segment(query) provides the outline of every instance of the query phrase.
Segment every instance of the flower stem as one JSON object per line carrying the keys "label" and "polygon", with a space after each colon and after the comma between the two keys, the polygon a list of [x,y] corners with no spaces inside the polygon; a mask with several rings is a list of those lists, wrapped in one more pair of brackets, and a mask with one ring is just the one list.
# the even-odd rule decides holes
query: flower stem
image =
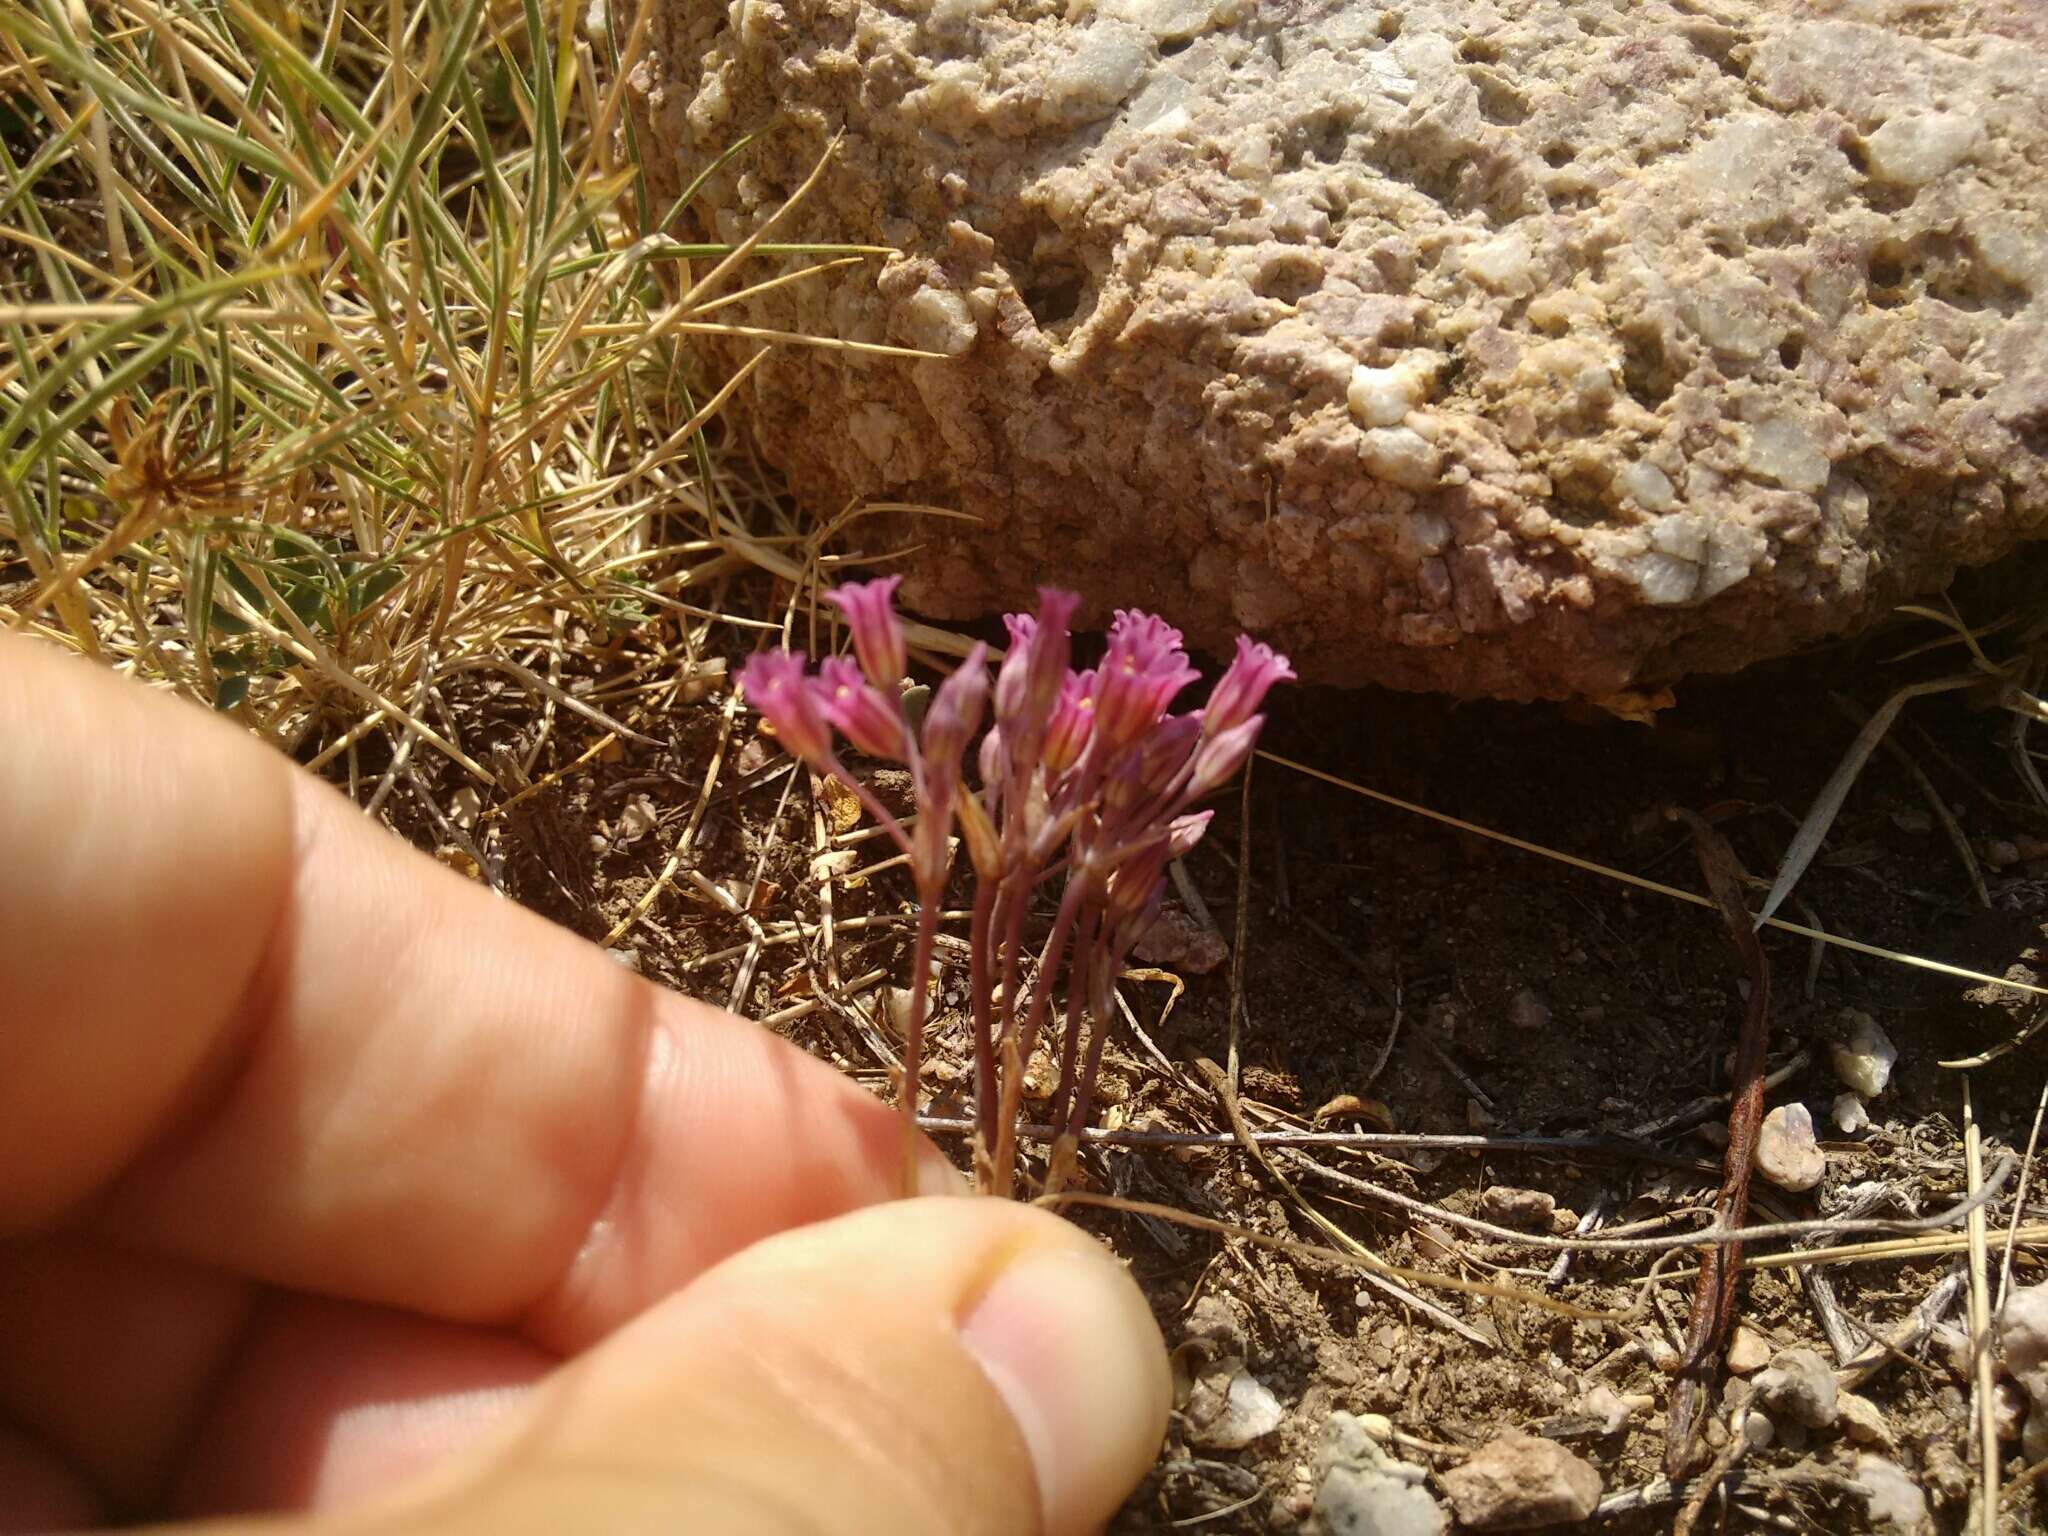
{"label": "flower stem", "polygon": [[927,1013],[931,963],[943,893],[943,882],[918,882],[919,921],[914,946],[910,1003],[903,1044],[903,1074],[899,1103],[902,1138],[903,1184],[906,1197],[917,1191],[918,1138],[917,1115],[919,1106],[922,1046]]}
{"label": "flower stem", "polygon": [[976,1082],[976,1112],[978,1124],[974,1152],[978,1185],[991,1188],[995,1137],[994,1110],[997,1099],[997,1076],[994,1035],[995,1025],[992,992],[991,936],[999,888],[992,882],[977,880],[970,930],[970,986]]}

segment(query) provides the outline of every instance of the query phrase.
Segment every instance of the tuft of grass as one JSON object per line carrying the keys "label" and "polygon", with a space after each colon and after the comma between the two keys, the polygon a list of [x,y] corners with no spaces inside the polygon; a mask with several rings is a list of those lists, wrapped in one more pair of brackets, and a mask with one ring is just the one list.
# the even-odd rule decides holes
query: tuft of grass
{"label": "tuft of grass", "polygon": [[757,333],[754,359],[714,392],[691,369],[691,338],[728,329],[717,311],[752,283],[792,282],[879,254],[868,248],[774,244],[772,218],[741,245],[683,244],[665,236],[677,207],[654,207],[634,158],[624,87],[653,6],[598,8],[539,0],[342,0],[308,12],[238,0],[20,0],[0,9],[0,627],[30,628],[204,700],[318,766],[381,732],[399,753],[424,745],[487,785],[495,777],[434,714],[436,680],[483,666],[510,676],[551,719],[560,704],[633,735],[560,685],[563,637],[597,648],[631,631],[663,659],[627,683],[657,700],[699,661],[729,579],[760,564],[816,572],[816,557],[715,423],[732,392],[771,348],[816,340]]}

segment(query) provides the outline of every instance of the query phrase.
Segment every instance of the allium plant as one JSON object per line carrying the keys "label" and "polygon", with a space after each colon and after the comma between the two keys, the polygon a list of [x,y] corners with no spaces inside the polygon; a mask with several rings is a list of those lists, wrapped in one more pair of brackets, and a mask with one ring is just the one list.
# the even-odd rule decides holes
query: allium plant
{"label": "allium plant", "polygon": [[[1079,599],[1041,588],[1037,615],[1007,615],[1010,645],[993,684],[993,722],[977,749],[978,790],[963,783],[960,763],[988,702],[987,648],[979,645],[936,690],[919,729],[903,707],[906,638],[893,606],[897,577],[839,588],[830,595],[850,630],[855,660],[831,658],[809,672],[800,653],[758,652],[740,673],[745,694],[795,755],[848,785],[907,857],[919,905],[901,1098],[907,1149],[914,1134],[931,957],[956,828],[971,860],[976,885],[969,946],[979,1185],[998,1194],[1010,1193],[1025,1065],[1046,1029],[1063,978],[1048,1188],[1062,1182],[1088,1119],[1120,970],[1161,905],[1168,861],[1192,849],[1213,813],[1194,808],[1242,767],[1263,724],[1260,707],[1270,687],[1293,676],[1285,657],[1240,636],[1232,663],[1201,710],[1170,714],[1173,701],[1195,678],[1179,632],[1154,615],[1119,610],[1098,668],[1071,670],[1069,623]],[[910,769],[917,823],[907,830],[842,763],[834,739]],[[1061,888],[1050,928],[1032,953],[1026,924],[1039,887],[1056,878]]]}

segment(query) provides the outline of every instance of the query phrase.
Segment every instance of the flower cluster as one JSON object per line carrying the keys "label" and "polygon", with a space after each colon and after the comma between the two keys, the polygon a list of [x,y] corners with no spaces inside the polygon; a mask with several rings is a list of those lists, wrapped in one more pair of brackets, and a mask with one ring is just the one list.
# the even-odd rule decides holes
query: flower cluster
{"label": "flower cluster", "polygon": [[[1197,678],[1177,629],[1136,609],[1117,612],[1100,665],[1080,672],[1070,668],[1074,595],[1042,588],[1037,614],[1006,617],[1010,645],[993,683],[993,722],[977,749],[979,789],[964,785],[960,763],[990,701],[986,648],[978,646],[936,690],[919,726],[904,707],[905,637],[892,605],[897,578],[883,578],[831,593],[850,631],[855,659],[831,658],[810,673],[801,655],[768,651],[751,657],[740,677],[747,696],[793,753],[851,786],[907,856],[920,907],[902,1100],[908,1134],[914,1119],[931,950],[955,832],[967,847],[977,881],[969,945],[980,1183],[999,1194],[1010,1190],[1023,1070],[1046,1024],[1057,979],[1067,979],[1052,1123],[1058,1135],[1047,1182],[1057,1184],[1087,1121],[1119,973],[1133,945],[1157,916],[1169,863],[1201,838],[1212,813],[1194,807],[1242,767],[1264,722],[1259,708],[1271,687],[1294,676],[1284,657],[1241,636],[1233,661],[1200,710],[1171,714],[1174,699]],[[906,830],[839,761],[834,735],[863,753],[909,767],[917,822]],[[1032,955],[1024,933],[1038,887],[1057,876],[1064,879],[1051,927]]]}

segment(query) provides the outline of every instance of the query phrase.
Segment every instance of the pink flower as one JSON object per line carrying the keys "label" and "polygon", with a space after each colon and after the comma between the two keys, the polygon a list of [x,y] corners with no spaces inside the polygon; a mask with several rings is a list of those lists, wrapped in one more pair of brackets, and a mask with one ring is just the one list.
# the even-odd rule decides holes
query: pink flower
{"label": "pink flower", "polygon": [[815,689],[821,713],[854,747],[870,756],[901,762],[907,754],[908,736],[900,702],[891,700],[864,679],[862,670],[844,657],[833,657],[821,663]]}
{"label": "pink flower", "polygon": [[1129,743],[1157,724],[1175,695],[1199,675],[1188,663],[1180,632],[1155,616],[1132,610],[1119,610],[1109,632],[1107,652],[1098,671],[1095,694],[1096,710],[1095,732],[1110,751]]}
{"label": "pink flower", "polygon": [[1212,809],[1174,817],[1168,828],[1168,852],[1170,858],[1183,858],[1200,841],[1215,814]]}
{"label": "pink flower", "polygon": [[1263,716],[1254,716],[1204,739],[1197,753],[1188,792],[1192,798],[1200,798],[1229,780],[1249,757],[1263,723]]}
{"label": "pink flower", "polygon": [[747,700],[763,715],[787,750],[818,770],[828,767],[832,758],[830,728],[805,675],[803,654],[778,650],[757,652],[749,657],[740,671],[740,683]]}
{"label": "pink flower", "polygon": [[1059,701],[1071,650],[1068,626],[1079,600],[1074,594],[1050,587],[1039,588],[1039,608],[1036,618],[1019,613],[1004,616],[1011,643],[995,684],[995,707],[997,719],[1007,725],[1027,756]]}
{"label": "pink flower", "polygon": [[935,796],[941,795],[940,816],[950,814],[950,797],[959,780],[959,764],[967,743],[979,725],[988,693],[986,670],[987,646],[978,643],[955,671],[934,692],[923,723],[921,746],[927,786]]}
{"label": "pink flower", "polygon": [[826,595],[841,612],[851,633],[854,650],[870,683],[890,696],[900,688],[906,668],[906,643],[903,628],[894,611],[893,598],[902,578],[891,576],[841,586]]}
{"label": "pink flower", "polygon": [[1067,676],[1062,686],[1047,729],[1041,760],[1050,778],[1067,772],[1080,757],[1091,737],[1094,718],[1094,672],[1090,670]]}
{"label": "pink flower", "polygon": [[1265,645],[1240,635],[1236,642],[1236,654],[1229,668],[1218,682],[1201,714],[1205,735],[1214,736],[1241,724],[1259,709],[1267,692],[1277,683],[1295,679],[1287,658]]}

